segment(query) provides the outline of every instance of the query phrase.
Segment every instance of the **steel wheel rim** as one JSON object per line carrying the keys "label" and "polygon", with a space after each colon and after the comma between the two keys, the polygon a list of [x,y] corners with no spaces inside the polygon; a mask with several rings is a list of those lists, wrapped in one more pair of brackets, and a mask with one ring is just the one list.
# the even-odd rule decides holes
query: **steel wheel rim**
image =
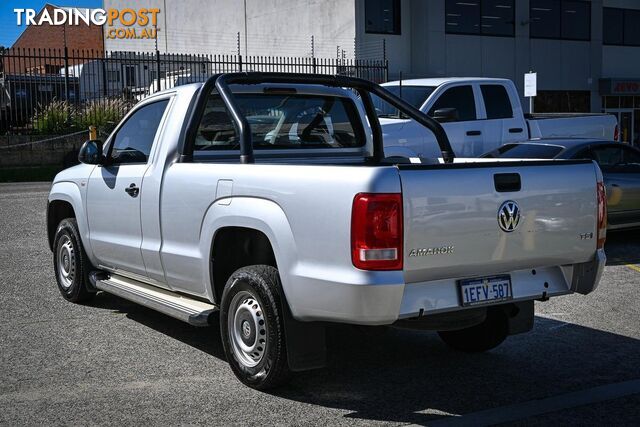
{"label": "steel wheel rim", "polygon": [[268,344],[268,331],[263,310],[258,301],[252,294],[246,291],[241,291],[234,296],[231,302],[227,320],[228,326],[228,332],[232,350],[237,360],[246,367],[255,367],[262,361]]}
{"label": "steel wheel rim", "polygon": [[57,255],[58,278],[60,285],[66,290],[72,286],[75,276],[76,271],[75,256],[75,250],[71,239],[67,236],[62,236],[58,244]]}

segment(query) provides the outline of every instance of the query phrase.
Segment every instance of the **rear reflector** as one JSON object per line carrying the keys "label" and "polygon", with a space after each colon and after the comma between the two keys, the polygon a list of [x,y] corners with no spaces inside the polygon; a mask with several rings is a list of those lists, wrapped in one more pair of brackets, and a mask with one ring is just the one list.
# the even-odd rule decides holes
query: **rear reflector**
{"label": "rear reflector", "polygon": [[607,214],[607,199],[606,194],[605,187],[603,182],[597,182],[597,210],[597,249],[603,248],[606,240]]}
{"label": "rear reflector", "polygon": [[354,267],[365,270],[401,270],[403,266],[402,254],[403,232],[402,198],[400,193],[358,193],[354,199],[352,212],[351,233],[352,260]]}

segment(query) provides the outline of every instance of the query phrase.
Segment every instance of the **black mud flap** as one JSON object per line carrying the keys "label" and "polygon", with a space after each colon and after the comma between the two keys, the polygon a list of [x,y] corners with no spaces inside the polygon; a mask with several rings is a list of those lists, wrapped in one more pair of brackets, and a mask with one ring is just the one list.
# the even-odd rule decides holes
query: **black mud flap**
{"label": "black mud flap", "polygon": [[326,366],[327,359],[326,354],[326,327],[321,322],[302,322],[294,319],[284,296],[282,296],[284,321],[288,362],[289,367],[291,371],[296,372],[322,368]]}

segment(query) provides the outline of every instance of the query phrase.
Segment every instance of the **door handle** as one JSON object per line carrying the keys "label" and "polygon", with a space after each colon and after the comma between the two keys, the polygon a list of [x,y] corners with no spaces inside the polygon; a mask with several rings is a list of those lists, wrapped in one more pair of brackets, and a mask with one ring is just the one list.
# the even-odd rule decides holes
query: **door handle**
{"label": "door handle", "polygon": [[139,188],[137,187],[135,183],[131,183],[129,187],[125,188],[125,192],[126,192],[132,197],[137,197],[139,193]]}
{"label": "door handle", "polygon": [[467,131],[466,134],[468,136],[477,136],[481,135],[481,131],[477,130],[470,130],[472,131]]}
{"label": "door handle", "polygon": [[523,132],[523,128],[510,128],[509,131],[509,133],[519,133]]}

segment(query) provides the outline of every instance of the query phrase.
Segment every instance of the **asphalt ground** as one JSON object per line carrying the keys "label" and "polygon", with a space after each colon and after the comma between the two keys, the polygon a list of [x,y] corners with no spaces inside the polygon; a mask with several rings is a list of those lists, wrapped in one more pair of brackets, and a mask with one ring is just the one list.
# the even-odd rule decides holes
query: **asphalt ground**
{"label": "asphalt ground", "polygon": [[369,425],[388,424],[457,425],[505,424],[512,425],[640,425],[640,232],[610,233],[607,244],[608,264],[599,288],[589,296],[571,295],[536,304],[536,323],[533,332],[512,337],[492,352],[471,356],[450,351],[434,333],[391,329],[385,333],[349,327],[333,327],[328,334],[330,361],[328,368],[296,375],[289,386],[267,393],[252,390],[237,382],[224,358],[216,320],[210,328],[197,328],[102,292],[88,305],[71,305],[60,296],[53,276],[52,257],[45,235],[45,209],[48,184],[6,184],[0,185],[0,371],[0,425],[174,425],[178,424],[301,425]]}

